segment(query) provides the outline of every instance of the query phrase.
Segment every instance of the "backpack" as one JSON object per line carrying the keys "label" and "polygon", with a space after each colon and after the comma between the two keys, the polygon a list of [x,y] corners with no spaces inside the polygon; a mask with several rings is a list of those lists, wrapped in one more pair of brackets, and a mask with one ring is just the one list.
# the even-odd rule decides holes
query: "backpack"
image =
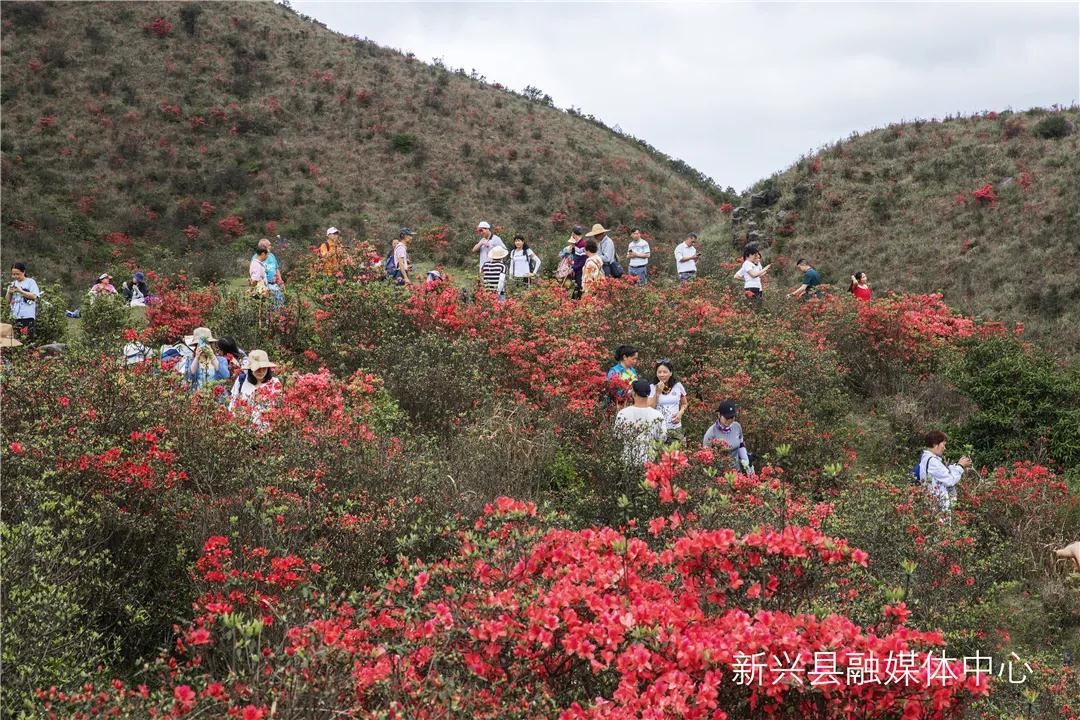
{"label": "backpack", "polygon": [[911,484],[917,486],[923,485],[929,475],[928,470],[928,466],[932,455],[926,457],[926,469],[924,473],[923,468],[923,464],[922,460],[913,467],[911,471]]}
{"label": "backpack", "polygon": [[[527,258],[531,275],[532,274],[535,274],[537,267],[539,264],[539,259],[530,248],[527,252]],[[532,262],[536,259],[536,263]]]}
{"label": "backpack", "polygon": [[392,251],[387,257],[384,263],[384,267],[387,274],[392,276],[396,274],[397,268],[396,261]]}

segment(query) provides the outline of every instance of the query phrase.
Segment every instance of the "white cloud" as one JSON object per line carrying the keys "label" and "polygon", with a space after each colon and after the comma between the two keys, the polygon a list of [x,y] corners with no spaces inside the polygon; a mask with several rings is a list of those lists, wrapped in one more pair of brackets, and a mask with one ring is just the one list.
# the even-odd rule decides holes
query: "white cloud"
{"label": "white cloud", "polygon": [[559,107],[576,106],[643,139],[727,185],[741,189],[795,161],[799,155],[852,133],[903,119],[1077,102],[1080,97],[1080,3],[664,4],[454,4],[294,2],[294,8],[327,24],[331,29],[413,53],[425,61],[440,57],[450,66],[476,70],[491,80],[518,90],[533,84],[552,96]]}

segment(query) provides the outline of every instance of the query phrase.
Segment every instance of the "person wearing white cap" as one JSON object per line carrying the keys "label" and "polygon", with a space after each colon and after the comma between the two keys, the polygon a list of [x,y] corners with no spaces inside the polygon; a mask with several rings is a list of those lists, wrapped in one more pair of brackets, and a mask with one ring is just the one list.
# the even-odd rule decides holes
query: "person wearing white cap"
{"label": "person wearing white cap", "polygon": [[493,233],[491,225],[486,221],[481,221],[477,226],[476,230],[480,234],[481,238],[474,246],[472,252],[479,252],[479,264],[481,268],[488,262],[489,252],[496,247],[506,249],[504,242],[499,236]]}
{"label": "person wearing white cap", "polygon": [[238,406],[248,410],[253,424],[260,427],[267,427],[268,423],[262,418],[263,413],[268,410],[281,390],[281,380],[273,375],[272,369],[277,367],[276,363],[271,362],[265,350],[251,350],[248,356],[248,368],[237,379],[232,389],[229,410],[234,411]]}
{"label": "person wearing white cap", "polygon": [[336,275],[341,267],[341,261],[342,247],[340,244],[340,232],[336,227],[332,226],[327,229],[325,242],[321,243],[318,249],[318,254],[323,261],[324,270],[327,274]]}
{"label": "person wearing white cap", "polygon": [[230,373],[227,359],[218,353],[215,345],[217,341],[209,328],[200,327],[194,329],[193,334],[184,338],[184,344],[191,349],[193,354],[189,357],[185,357],[177,366],[192,390],[199,390],[211,382],[229,379]]}
{"label": "person wearing white cap", "polygon": [[505,291],[506,269],[502,261],[509,253],[505,247],[493,247],[488,254],[488,260],[480,267],[481,277],[484,288],[489,291],[497,293],[500,302],[505,300]]}

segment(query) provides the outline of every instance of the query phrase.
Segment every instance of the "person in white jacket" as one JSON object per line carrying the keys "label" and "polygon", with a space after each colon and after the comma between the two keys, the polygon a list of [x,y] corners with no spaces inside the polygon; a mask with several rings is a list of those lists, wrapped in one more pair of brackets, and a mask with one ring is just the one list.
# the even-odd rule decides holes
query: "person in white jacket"
{"label": "person in white jacket", "polygon": [[919,479],[928,490],[939,502],[942,512],[946,513],[950,511],[952,503],[950,490],[960,482],[964,472],[972,463],[969,457],[963,456],[954,464],[947,466],[942,458],[948,437],[943,432],[936,430],[927,434],[926,447],[922,453],[917,471]]}

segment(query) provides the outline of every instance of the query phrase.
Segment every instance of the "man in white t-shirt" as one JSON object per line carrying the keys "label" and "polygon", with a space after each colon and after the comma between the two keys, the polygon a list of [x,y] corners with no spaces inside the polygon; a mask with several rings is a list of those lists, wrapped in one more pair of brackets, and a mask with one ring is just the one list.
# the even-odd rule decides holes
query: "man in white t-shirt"
{"label": "man in white t-shirt", "polygon": [[482,238],[473,246],[472,252],[479,252],[479,264],[481,268],[489,260],[489,252],[496,247],[506,248],[505,244],[499,236],[493,233],[490,223],[486,221],[481,221],[476,228]]}
{"label": "man in white t-shirt", "polygon": [[652,388],[648,380],[640,379],[631,383],[634,404],[619,411],[615,423],[616,432],[624,442],[623,457],[624,463],[629,466],[640,466],[650,459],[654,445],[664,440],[666,435],[663,414],[655,408],[649,406],[649,399]]}
{"label": "man in white t-shirt", "polygon": [[627,256],[629,260],[628,270],[631,276],[636,277],[639,284],[646,284],[648,280],[648,265],[651,252],[650,245],[643,237],[641,230],[635,227],[630,233],[631,241],[628,246]]}
{"label": "man in white t-shirt", "polygon": [[679,284],[695,279],[697,270],[696,263],[700,256],[697,244],[698,237],[696,233],[689,233],[683,242],[677,245],[674,251]]}

